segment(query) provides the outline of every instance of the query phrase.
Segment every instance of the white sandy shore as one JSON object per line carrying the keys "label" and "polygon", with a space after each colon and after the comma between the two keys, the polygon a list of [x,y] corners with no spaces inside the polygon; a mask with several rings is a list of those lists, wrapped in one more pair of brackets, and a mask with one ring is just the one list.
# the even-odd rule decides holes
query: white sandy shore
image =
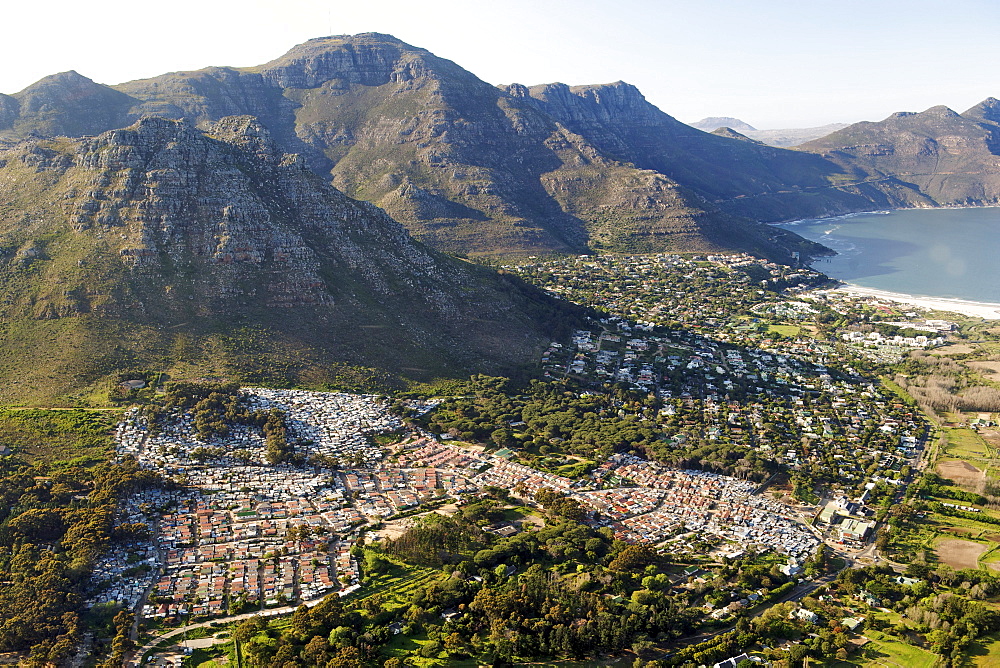
{"label": "white sandy shore", "polygon": [[880,298],[889,301],[917,306],[931,310],[955,312],[975,317],[992,320],[1000,319],[1000,303],[989,303],[955,299],[917,296],[892,292],[849,284],[845,284],[831,292],[842,292],[847,294]]}

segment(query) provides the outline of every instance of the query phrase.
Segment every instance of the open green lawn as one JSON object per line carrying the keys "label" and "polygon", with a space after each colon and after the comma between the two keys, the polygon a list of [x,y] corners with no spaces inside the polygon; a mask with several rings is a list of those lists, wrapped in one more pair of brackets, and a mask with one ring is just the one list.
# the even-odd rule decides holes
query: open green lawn
{"label": "open green lawn", "polygon": [[518,521],[532,515],[539,515],[538,511],[528,506],[516,506],[514,507],[504,509],[503,516],[505,521]]}
{"label": "open green lawn", "polygon": [[877,631],[867,631],[866,636],[870,638],[871,642],[863,648],[857,657],[852,659],[848,665],[867,666],[886,666],[904,668],[933,668],[940,657],[930,652],[908,644],[894,637],[883,634]]}
{"label": "open green lawn", "polygon": [[987,668],[1000,668],[1000,634],[995,633],[984,637],[970,644],[965,651],[966,659],[961,665],[964,667]]}
{"label": "open green lawn", "polygon": [[944,428],[948,443],[946,450],[948,455],[969,461],[974,460],[985,461],[991,459],[993,454],[987,443],[973,429],[963,428]]}
{"label": "open green lawn", "polygon": [[14,453],[31,461],[40,460],[47,462],[76,460],[85,465],[107,460],[112,448],[111,433],[122,411],[114,410],[63,409],[29,409],[1,408],[0,413],[0,446],[9,447]]}
{"label": "open green lawn", "polygon": [[801,328],[795,325],[777,325],[773,324],[768,326],[768,333],[776,333],[786,337],[795,337],[799,335]]}

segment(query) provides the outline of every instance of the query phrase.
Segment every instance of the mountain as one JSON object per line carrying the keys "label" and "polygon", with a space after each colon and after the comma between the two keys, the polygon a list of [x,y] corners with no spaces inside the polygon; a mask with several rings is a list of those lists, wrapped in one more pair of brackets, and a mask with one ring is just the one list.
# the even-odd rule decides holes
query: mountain
{"label": "mountain", "polygon": [[[452,62],[383,34],[367,34],[310,40],[271,62],[254,68],[211,67],[195,72],[181,72],[107,88],[84,79],[63,82],[63,95],[49,94],[53,102],[43,109],[19,103],[44,81],[11,97],[0,139],[17,139],[36,134],[77,136],[112,129],[147,115],[185,120],[203,129],[227,115],[252,115],[260,120],[284,151],[302,155],[309,167],[351,196],[375,203],[403,223],[414,236],[438,248],[457,253],[484,254],[587,251],[697,251],[746,250],[786,261],[793,250],[811,252],[822,249],[796,236],[764,228],[711,201],[712,195],[653,168],[611,155],[586,136],[541,109],[528,95],[489,85]],[[78,127],[46,121],[49,117],[68,118],[79,112],[85,120]],[[74,87],[86,88],[86,95],[76,94]]]}
{"label": "mountain", "polygon": [[0,154],[0,402],[70,400],[124,369],[161,369],[187,376],[229,376],[248,382],[290,383],[319,386],[358,377],[359,369],[378,369],[376,381],[383,386],[481,371],[514,370],[533,361],[544,343],[575,322],[576,311],[513,278],[442,254],[414,241],[402,227],[375,206],[348,198],[308,170],[302,158],[282,152],[255,118],[243,116],[222,118],[204,133],[180,121],[151,118],[86,139],[29,139]]}
{"label": "mountain", "polygon": [[688,124],[692,127],[711,133],[723,128],[727,128],[749,138],[771,146],[783,148],[797,146],[808,141],[820,138],[847,127],[847,123],[834,123],[816,127],[802,128],[759,130],[741,120],[730,117],[710,117]]}
{"label": "mountain", "polygon": [[121,127],[147,116],[178,119],[206,131],[221,118],[237,115],[254,116],[284,152],[299,154],[308,168],[351,197],[374,203],[403,224],[416,239],[455,254],[488,255],[547,253],[744,250],[787,262],[794,250],[812,255],[825,250],[792,234],[756,224],[892,207],[994,201],[996,106],[989,101],[961,115],[941,108],[852,126],[790,150],[761,144],[757,130],[728,118],[737,128],[707,133],[685,125],[648,102],[637,88],[623,82],[577,86],[561,84],[492,86],[450,61],[384,34],[314,38],[267,64],[249,68],[211,67],[107,87],[73,72],[51,76],[18,93],[0,97],[0,146],[29,137],[86,136]]}
{"label": "mountain", "polygon": [[731,117],[708,117],[696,122],[688,123],[692,127],[710,133],[720,128],[727,127],[731,129],[747,136],[751,133],[757,131],[756,128],[741,120]]}
{"label": "mountain", "polygon": [[144,101],[140,111],[189,118],[200,124],[237,110],[259,117],[286,149],[306,154],[312,167],[331,177],[333,184],[351,196],[374,202],[405,225],[414,236],[436,247],[460,253],[579,252],[592,248],[615,251],[711,251],[743,249],[787,259],[789,242],[775,242],[776,234],[721,211],[670,179],[603,154],[578,133],[544,113],[523,96],[493,87],[454,63],[385,35],[366,34],[310,40],[275,60],[250,71],[213,68],[195,73],[179,73],[119,86],[119,90]]}
{"label": "mountain", "polygon": [[98,133],[110,129],[127,125],[132,116],[129,112],[138,101],[105,85],[98,84],[74,71],[70,71],[46,77],[13,96],[0,96],[0,132],[11,138],[20,138],[31,135],[53,136],[57,135],[78,136]]}
{"label": "mountain", "polygon": [[570,87],[559,83],[531,87],[509,86],[508,91],[524,94],[524,98],[613,159],[658,172],[703,198],[707,204],[733,215],[768,222],[797,218],[816,217],[897,205],[898,189],[868,178],[867,172],[806,152],[780,149],[737,138],[708,134],[680,122],[649,103],[635,87],[622,81],[609,84]]}
{"label": "mountain", "polygon": [[909,201],[915,205],[993,204],[1000,202],[1000,101],[990,98],[961,114],[943,106],[936,106],[919,113],[899,112],[879,122],[861,122],[819,139],[803,144],[800,148],[819,154],[833,162],[867,170],[876,178],[885,177],[908,184],[920,194]]}

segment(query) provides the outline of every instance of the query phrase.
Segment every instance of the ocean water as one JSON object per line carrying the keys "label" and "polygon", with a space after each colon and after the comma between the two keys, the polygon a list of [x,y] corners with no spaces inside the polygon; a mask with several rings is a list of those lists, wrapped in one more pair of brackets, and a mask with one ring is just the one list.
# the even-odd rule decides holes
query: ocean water
{"label": "ocean water", "polygon": [[1000,208],[967,208],[963,209],[917,209],[854,215],[828,219],[799,221],[780,225],[838,252],[836,257],[816,259],[812,264],[813,268],[841,281],[866,287],[913,295],[952,298],[984,302],[1000,302]]}

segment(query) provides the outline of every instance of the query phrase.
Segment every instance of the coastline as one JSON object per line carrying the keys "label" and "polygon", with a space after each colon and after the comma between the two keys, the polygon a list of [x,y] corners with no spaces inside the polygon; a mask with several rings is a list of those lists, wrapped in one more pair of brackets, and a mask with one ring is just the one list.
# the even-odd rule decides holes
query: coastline
{"label": "coastline", "polygon": [[838,292],[850,295],[865,297],[872,297],[898,303],[907,304],[935,311],[948,311],[989,320],[1000,320],[1000,303],[979,302],[968,300],[912,295],[865,287],[846,283],[836,288],[819,292]]}
{"label": "coastline", "polygon": [[876,209],[818,217],[794,219],[790,220],[765,222],[763,224],[779,227],[787,225],[792,226],[808,222],[823,222],[868,215],[882,215],[902,211],[927,210],[947,210],[980,209],[1000,208],[1000,203],[988,204],[950,205],[900,207],[888,209]]}

